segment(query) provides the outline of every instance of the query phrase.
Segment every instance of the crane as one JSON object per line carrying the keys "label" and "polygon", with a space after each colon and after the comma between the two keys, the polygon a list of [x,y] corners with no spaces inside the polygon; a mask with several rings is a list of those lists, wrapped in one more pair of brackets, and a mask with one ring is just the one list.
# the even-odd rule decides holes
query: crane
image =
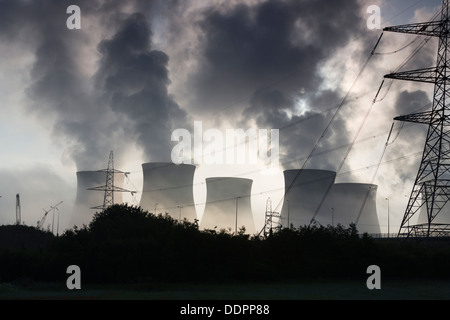
{"label": "crane", "polygon": [[53,206],[51,206],[49,210],[42,209],[45,211],[44,215],[40,221],[38,221],[37,226],[38,229],[41,229],[45,221],[47,214],[52,211],[57,210],[57,207],[63,203],[63,201],[60,201],[59,203]]}

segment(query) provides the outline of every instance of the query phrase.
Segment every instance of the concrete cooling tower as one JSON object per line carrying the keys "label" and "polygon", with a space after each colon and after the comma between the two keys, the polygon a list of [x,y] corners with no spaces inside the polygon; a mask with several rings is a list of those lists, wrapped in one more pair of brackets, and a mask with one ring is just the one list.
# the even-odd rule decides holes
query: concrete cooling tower
{"label": "concrete cooling tower", "polygon": [[355,223],[361,210],[360,217],[356,226],[360,234],[366,232],[370,234],[379,234],[381,231],[378,219],[376,203],[377,189],[377,185],[353,183],[338,183],[333,186],[322,207],[315,220],[322,225],[334,225],[341,224],[346,227],[351,223]]}
{"label": "concrete cooling tower", "polygon": [[[96,171],[79,171],[77,174],[77,194],[73,212],[70,221],[69,227],[76,225],[80,227],[84,224],[88,225],[91,221],[93,216],[99,209],[95,210],[89,208],[103,205],[104,199],[104,191],[86,190],[93,187],[102,186],[106,184],[106,172]],[[115,174],[114,179],[114,185],[118,187],[123,187],[124,179],[124,174]],[[122,193],[116,192],[114,195],[114,203],[122,203]]]}
{"label": "concrete cooling tower", "polygon": [[185,218],[192,222],[197,218],[193,194],[193,187],[194,175],[196,168],[194,165],[181,164],[177,165],[169,162],[157,162],[153,163],[146,163],[142,164],[143,172],[143,190],[140,205],[145,211],[154,212],[156,207],[157,213],[167,213],[173,218],[182,220]]}
{"label": "concrete cooling tower", "polygon": [[284,171],[285,187],[286,192],[281,213],[282,223],[284,227],[288,227],[288,222],[295,227],[304,226],[309,224],[320,204],[335,181],[336,173],[332,171],[322,170],[296,169]]}
{"label": "concrete cooling tower", "polygon": [[214,229],[218,230],[231,228],[234,233],[236,226],[236,207],[237,209],[237,227],[238,231],[244,225],[246,229],[246,233],[252,234],[256,232],[251,206],[251,190],[253,181],[251,179],[223,177],[206,178],[207,191],[206,204],[201,224],[201,228],[208,229]]}
{"label": "concrete cooling tower", "polygon": [[[432,223],[439,224],[450,224],[450,202],[447,202],[442,209],[438,214],[433,220]],[[425,202],[420,209],[417,221],[417,224],[428,224],[428,221],[426,205]],[[415,224],[416,224],[413,217],[410,221],[411,226]]]}

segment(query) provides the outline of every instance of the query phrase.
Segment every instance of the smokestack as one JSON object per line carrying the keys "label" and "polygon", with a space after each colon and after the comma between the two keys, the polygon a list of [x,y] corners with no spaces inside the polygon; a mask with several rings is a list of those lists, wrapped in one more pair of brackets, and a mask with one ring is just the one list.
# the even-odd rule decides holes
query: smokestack
{"label": "smokestack", "polygon": [[230,228],[234,232],[237,224],[237,229],[245,225],[246,233],[256,233],[251,206],[251,190],[253,181],[251,179],[222,177],[206,178],[207,191],[207,195],[205,208],[201,224],[201,227],[205,229],[226,229]]}
{"label": "smokestack", "polygon": [[284,171],[285,187],[286,192],[281,213],[282,223],[286,227],[291,224],[295,227],[309,225],[315,213],[326,195],[327,191],[331,188],[335,180],[336,172],[324,170],[294,169]]}
{"label": "smokestack", "polygon": [[[103,205],[104,197],[104,192],[86,189],[106,184],[106,172],[102,171],[79,171],[77,174],[77,196],[75,202],[74,209],[70,219],[70,227],[76,225],[80,227],[84,224],[88,225],[91,221],[95,212],[100,211],[100,209],[95,210],[89,208]],[[118,173],[114,175],[114,185],[118,187],[123,187],[124,179],[124,175],[119,173]],[[114,195],[115,204],[122,203],[122,193],[117,191]]]}
{"label": "smokestack", "polygon": [[323,225],[329,225],[334,224],[335,227],[338,223],[348,227],[350,223],[356,223],[359,213],[361,212],[358,222],[356,226],[360,234],[365,232],[377,234],[381,232],[377,214],[376,200],[377,194],[377,185],[353,183],[340,183],[333,186],[320,212],[316,217],[317,222]]}
{"label": "smokestack", "polygon": [[155,212],[155,206],[157,213],[167,213],[173,218],[177,220],[186,218],[192,223],[197,217],[193,195],[193,187],[194,175],[196,168],[194,165],[181,164],[177,165],[170,162],[156,162],[154,163],[146,163],[142,164],[143,172],[143,188],[140,206],[145,210],[151,212]]}

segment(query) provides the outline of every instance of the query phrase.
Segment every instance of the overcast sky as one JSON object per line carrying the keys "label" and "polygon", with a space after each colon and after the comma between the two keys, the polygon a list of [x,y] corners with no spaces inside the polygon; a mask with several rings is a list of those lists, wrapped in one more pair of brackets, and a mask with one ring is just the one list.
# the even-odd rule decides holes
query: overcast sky
{"label": "overcast sky", "polygon": [[[109,1],[103,0],[59,1],[51,0],[0,0],[0,225],[15,222],[15,195],[20,192],[22,203],[22,220],[34,226],[48,207],[61,201],[62,228],[66,228],[76,194],[76,171],[106,168],[110,149],[115,151],[115,168],[131,172],[124,188],[140,190],[142,181],[141,163],[155,161],[170,161],[172,131],[178,128],[192,130],[194,121],[202,121],[204,129],[249,128],[280,129],[280,171],[271,177],[256,175],[254,209],[261,219],[267,197],[271,195],[277,204],[283,192],[282,169],[300,168],[329,123],[332,115],[353,83],[381,33],[367,28],[367,6],[378,5],[381,9],[381,26],[428,21],[439,9],[442,1],[378,0],[234,0]],[[374,55],[349,94],[305,168],[337,170],[357,132],[359,141],[352,148],[337,177],[337,182],[371,183],[394,116],[419,110],[432,100],[432,85],[395,81],[385,83],[374,106],[362,127],[364,117],[385,75],[398,68],[423,39],[419,37],[412,45],[394,54]],[[396,123],[389,147],[374,181],[378,186],[378,213],[382,230],[387,230],[387,198],[390,198],[391,230],[400,224],[418,167],[425,137],[424,127],[406,124],[398,135],[400,123]],[[402,70],[433,66],[435,62],[437,41],[431,40]],[[396,51],[417,38],[412,35],[385,33],[377,49],[381,54]],[[239,175],[253,168],[230,167],[202,167],[197,180],[208,176]],[[78,5],[81,9],[81,30],[69,30],[66,26],[68,5]],[[131,196],[125,195],[130,204],[136,204]]]}

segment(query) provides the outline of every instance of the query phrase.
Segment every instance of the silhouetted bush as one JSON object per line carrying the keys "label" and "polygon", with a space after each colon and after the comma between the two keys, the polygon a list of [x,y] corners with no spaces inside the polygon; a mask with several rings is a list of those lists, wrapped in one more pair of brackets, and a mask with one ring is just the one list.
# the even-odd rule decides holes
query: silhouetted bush
{"label": "silhouetted bush", "polygon": [[321,278],[365,278],[367,266],[374,264],[380,266],[384,277],[445,277],[450,266],[450,251],[447,245],[428,247],[411,242],[392,241],[388,242],[378,242],[366,235],[360,236],[355,225],[327,227],[314,225],[297,228],[282,229],[265,239],[261,237],[246,235],[244,228],[236,235],[226,230],[199,230],[197,221],[191,223],[186,220],[179,222],[168,216],[150,214],[140,208],[126,205],[115,205],[96,215],[88,226],[66,230],[61,236],[55,238],[52,234],[33,228],[10,228],[15,226],[0,227],[0,240],[13,233],[10,247],[4,244],[0,248],[0,282],[26,278],[42,281],[63,281],[67,280],[66,268],[70,265],[77,265],[81,268],[83,283],[97,282],[174,281],[263,281]]}

